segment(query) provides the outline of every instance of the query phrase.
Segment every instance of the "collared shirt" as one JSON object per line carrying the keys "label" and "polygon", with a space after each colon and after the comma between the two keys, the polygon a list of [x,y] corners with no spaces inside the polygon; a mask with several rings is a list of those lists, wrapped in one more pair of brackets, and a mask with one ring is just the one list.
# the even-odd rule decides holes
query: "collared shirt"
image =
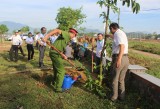
{"label": "collared shirt", "polygon": [[[100,58],[101,57],[101,53],[104,45],[104,39],[100,41],[98,39],[96,46],[97,44],[96,52],[96,56]],[[104,58],[106,55],[106,50],[104,50]]]}
{"label": "collared shirt", "polygon": [[29,44],[33,44],[34,42],[34,41],[33,37],[27,37],[26,39],[26,43]]}
{"label": "collared shirt", "polygon": [[35,41],[37,41],[39,38],[40,34],[37,34],[35,37]]}
{"label": "collared shirt", "polygon": [[65,55],[70,58],[74,57],[72,55],[72,46],[71,48],[68,44],[67,47],[65,49]]}
{"label": "collared shirt", "polygon": [[41,41],[39,42],[44,45],[45,47],[46,45],[46,43],[41,40],[44,38],[45,34],[40,34],[39,38],[37,39]]}
{"label": "collared shirt", "polygon": [[20,35],[15,36],[17,35],[13,35],[12,38],[12,45],[22,45],[22,40],[20,36]]}
{"label": "collared shirt", "polygon": [[112,37],[114,37],[112,45],[112,54],[119,54],[119,46],[120,44],[124,44],[124,54],[128,54],[128,40],[126,35],[122,30],[118,29],[114,34],[114,36]]}
{"label": "collared shirt", "polygon": [[50,36],[50,40],[52,44],[55,42],[58,37],[59,36]]}

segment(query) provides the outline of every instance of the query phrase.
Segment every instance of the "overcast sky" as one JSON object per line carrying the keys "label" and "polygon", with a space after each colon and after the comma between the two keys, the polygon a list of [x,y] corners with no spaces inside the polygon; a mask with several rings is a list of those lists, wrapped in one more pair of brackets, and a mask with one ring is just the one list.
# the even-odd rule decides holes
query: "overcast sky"
{"label": "overcast sky", "polygon": [[[13,21],[19,23],[26,24],[34,28],[39,28],[43,26],[47,27],[49,29],[58,27],[57,26],[55,19],[59,8],[64,7],[69,7],[69,6],[75,9],[78,8],[83,7],[83,13],[87,15],[86,22],[81,26],[84,27],[94,29],[98,29],[102,31],[104,31],[104,25],[102,22],[102,18],[99,18],[99,14],[104,10],[104,8],[102,9],[95,3],[99,0],[0,0],[0,21]],[[131,9],[132,8],[126,8],[126,6],[122,7],[120,2],[118,5],[121,9],[120,21],[120,25],[123,27],[126,32],[140,31],[151,32],[155,32],[160,33],[160,10],[146,11],[142,11],[138,14],[132,14]],[[160,0],[136,0],[140,3],[141,7],[141,10],[156,9],[160,8]],[[111,13],[110,18],[112,21],[117,22],[118,15],[113,13]]]}

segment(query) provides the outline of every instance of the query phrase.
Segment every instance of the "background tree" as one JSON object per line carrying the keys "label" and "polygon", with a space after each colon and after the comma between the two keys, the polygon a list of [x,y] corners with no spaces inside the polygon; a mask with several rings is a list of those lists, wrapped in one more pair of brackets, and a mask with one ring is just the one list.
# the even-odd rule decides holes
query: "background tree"
{"label": "background tree", "polygon": [[29,26],[24,26],[26,27],[22,27],[21,30],[22,33],[26,33],[30,31]]}
{"label": "background tree", "polygon": [[2,24],[1,26],[0,24],[0,34],[1,44],[3,41],[3,36],[7,31],[8,33],[8,29],[9,30],[7,26]]}
{"label": "background tree", "polygon": [[106,25],[105,26],[105,40],[103,49],[101,54],[100,69],[99,81],[99,85],[102,85],[103,76],[102,71],[102,56],[104,55],[104,51],[106,48],[106,43],[107,39],[106,35],[108,34],[108,29],[110,20],[109,19],[110,10],[111,10],[115,13],[119,13],[119,8],[117,7],[117,3],[118,1],[122,2],[123,7],[124,5],[128,5],[126,6],[129,7],[131,6],[133,13],[138,13],[140,9],[140,5],[135,1],[137,0],[100,0],[96,3],[99,4],[101,8],[104,7],[106,7],[106,12],[102,12],[102,14],[100,14],[101,18],[102,16]]}
{"label": "background tree", "polygon": [[62,30],[68,30],[70,28],[76,28],[84,22],[84,18],[86,18],[86,15],[84,14],[82,14],[82,8],[78,9],[73,9],[69,7],[68,8],[62,7],[64,8],[60,8],[58,11],[58,13],[56,19],[55,19],[58,24],[58,28]]}

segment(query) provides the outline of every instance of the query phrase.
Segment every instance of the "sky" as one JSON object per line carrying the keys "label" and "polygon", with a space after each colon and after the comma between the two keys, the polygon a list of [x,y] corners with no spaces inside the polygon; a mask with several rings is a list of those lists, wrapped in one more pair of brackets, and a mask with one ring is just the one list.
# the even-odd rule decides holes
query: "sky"
{"label": "sky", "polygon": [[[99,0],[0,0],[0,21],[11,21],[28,25],[29,26],[35,28],[39,28],[43,26],[47,27],[49,29],[53,29],[57,27],[57,24],[55,20],[59,8],[64,7],[70,7],[74,9],[79,9],[77,8],[83,7],[83,12],[88,17],[84,20],[87,21],[80,26],[83,27],[91,29],[97,29],[104,32],[104,28],[103,19],[99,17],[99,14],[101,14],[101,12],[106,10],[105,8],[101,8],[95,3]],[[121,10],[120,17],[120,26],[123,27],[125,32],[144,32],[151,33],[155,32],[160,33],[160,0],[137,0],[138,4],[140,2],[141,10],[138,14],[134,14],[131,12],[131,8],[127,8],[126,6],[122,6],[120,1],[118,4],[118,8],[119,6]],[[111,21],[116,22],[117,22],[118,16],[119,15],[112,13],[111,11],[110,16]],[[157,9],[159,8],[159,10],[145,11],[143,10]]]}

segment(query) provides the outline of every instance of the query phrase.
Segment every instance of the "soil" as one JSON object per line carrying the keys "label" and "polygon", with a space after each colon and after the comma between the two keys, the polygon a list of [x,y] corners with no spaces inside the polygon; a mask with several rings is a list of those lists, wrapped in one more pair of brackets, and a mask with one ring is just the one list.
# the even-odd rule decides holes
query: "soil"
{"label": "soil", "polygon": [[3,44],[5,43],[0,43],[0,53],[1,53],[5,51],[9,51],[9,50],[11,46],[11,44],[5,44],[7,43]]}

